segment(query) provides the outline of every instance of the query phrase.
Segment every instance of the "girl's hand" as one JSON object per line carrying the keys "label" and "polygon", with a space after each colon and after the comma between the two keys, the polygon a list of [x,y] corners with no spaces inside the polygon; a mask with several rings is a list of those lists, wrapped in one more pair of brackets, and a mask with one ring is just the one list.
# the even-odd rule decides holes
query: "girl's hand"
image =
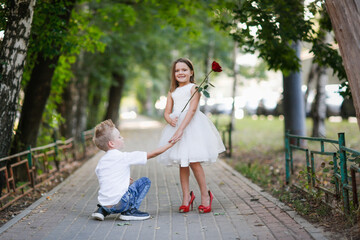
{"label": "girl's hand", "polygon": [[174,118],[171,118],[171,122],[168,123],[173,127],[175,127],[177,123],[178,119],[178,117]]}
{"label": "girl's hand", "polygon": [[183,130],[178,129],[169,141],[169,143],[176,142],[180,140],[183,134]]}
{"label": "girl's hand", "polygon": [[129,185],[133,184],[134,181],[133,178],[130,177],[130,184]]}

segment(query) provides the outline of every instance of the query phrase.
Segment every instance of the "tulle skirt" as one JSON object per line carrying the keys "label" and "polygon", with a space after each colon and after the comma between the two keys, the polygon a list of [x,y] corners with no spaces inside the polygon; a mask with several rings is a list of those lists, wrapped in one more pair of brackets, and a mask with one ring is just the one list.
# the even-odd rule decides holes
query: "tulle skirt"
{"label": "tulle skirt", "polygon": [[[173,147],[169,149],[158,157],[158,161],[163,164],[168,165],[176,164],[185,167],[189,166],[189,163],[195,162],[212,163],[216,161],[219,153],[225,151],[225,148],[220,136],[216,128],[207,116],[198,110],[194,115],[192,119],[184,131],[181,140],[176,143]],[[172,127],[170,124],[166,125],[162,132],[162,134],[159,142],[159,146],[166,145],[178,128],[186,115],[186,112],[182,112],[179,117],[178,122],[176,127]]]}

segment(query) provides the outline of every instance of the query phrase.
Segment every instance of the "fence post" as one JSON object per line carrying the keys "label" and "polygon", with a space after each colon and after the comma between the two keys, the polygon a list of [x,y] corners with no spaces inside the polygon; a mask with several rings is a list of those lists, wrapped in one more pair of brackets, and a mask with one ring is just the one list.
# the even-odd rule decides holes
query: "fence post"
{"label": "fence post", "polygon": [[338,133],[339,154],[340,160],[340,168],[342,188],[342,192],[344,203],[344,210],[346,214],[350,214],[349,193],[347,188],[348,184],[348,180],[347,165],[346,160],[347,162],[346,151],[343,150],[343,147],[345,147],[345,134],[343,133]]}
{"label": "fence post", "polygon": [[228,128],[228,138],[229,150],[228,157],[231,157],[232,155],[232,126],[231,121]]}
{"label": "fence post", "polygon": [[32,161],[33,163],[32,157],[31,146],[29,145],[27,149],[29,150],[29,152],[27,156],[28,160],[29,170],[31,174],[30,173],[31,181],[31,185],[34,190],[35,188],[35,183],[36,179],[35,175],[36,176],[33,170],[35,170],[35,168],[33,168],[33,164]]}
{"label": "fence post", "polygon": [[28,160],[29,168],[33,167],[32,166],[32,159],[31,146],[29,145],[27,149],[29,150],[29,152],[27,156]]}
{"label": "fence post", "polygon": [[334,171],[333,176],[334,174],[334,180],[336,195],[336,199],[339,200],[340,198],[340,188],[338,178],[336,177],[338,173],[339,167],[338,169],[337,158],[337,153],[334,153],[333,156],[333,165]]}
{"label": "fence post", "polygon": [[309,156],[309,151],[310,150],[306,149],[306,162],[307,178],[309,186],[311,186],[311,170]]}
{"label": "fence post", "polygon": [[285,134],[285,162],[286,178],[286,184],[289,184],[290,182],[290,147],[289,136],[288,138],[289,131],[286,131]]}
{"label": "fence post", "polygon": [[58,148],[57,143],[56,134],[53,135],[54,145],[55,143],[54,148],[54,161],[58,172],[59,170],[60,172],[60,168],[58,158]]}
{"label": "fence post", "polygon": [[83,158],[86,158],[86,144],[85,139],[84,132],[81,132],[81,141],[83,148]]}

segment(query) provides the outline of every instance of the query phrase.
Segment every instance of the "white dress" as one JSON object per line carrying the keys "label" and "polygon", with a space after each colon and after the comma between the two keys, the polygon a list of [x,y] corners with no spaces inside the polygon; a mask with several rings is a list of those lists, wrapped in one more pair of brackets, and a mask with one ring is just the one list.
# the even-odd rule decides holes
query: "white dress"
{"label": "white dress", "polygon": [[[216,128],[207,116],[206,116],[200,111],[198,106],[197,110],[192,119],[185,129],[182,136],[181,140],[177,142],[174,146],[159,156],[158,161],[166,165],[178,164],[182,167],[187,167],[192,162],[209,162],[211,163],[216,161],[219,153],[220,153],[226,150],[220,136]],[[159,144],[159,146],[166,145],[178,128],[185,117],[189,108],[190,102],[181,114],[181,110],[182,110],[191,96],[191,89],[194,85],[192,82],[184,86],[178,87],[171,95],[174,103],[173,107],[173,111],[170,115],[171,118],[179,117],[176,127],[173,127],[169,124],[166,125],[162,132]]]}

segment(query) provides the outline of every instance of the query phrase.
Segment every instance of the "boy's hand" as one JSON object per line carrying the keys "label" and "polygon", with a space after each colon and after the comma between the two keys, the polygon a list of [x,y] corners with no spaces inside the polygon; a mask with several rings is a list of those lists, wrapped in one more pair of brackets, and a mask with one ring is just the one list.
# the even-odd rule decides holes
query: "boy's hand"
{"label": "boy's hand", "polygon": [[129,185],[133,184],[134,180],[130,177],[130,184]]}

